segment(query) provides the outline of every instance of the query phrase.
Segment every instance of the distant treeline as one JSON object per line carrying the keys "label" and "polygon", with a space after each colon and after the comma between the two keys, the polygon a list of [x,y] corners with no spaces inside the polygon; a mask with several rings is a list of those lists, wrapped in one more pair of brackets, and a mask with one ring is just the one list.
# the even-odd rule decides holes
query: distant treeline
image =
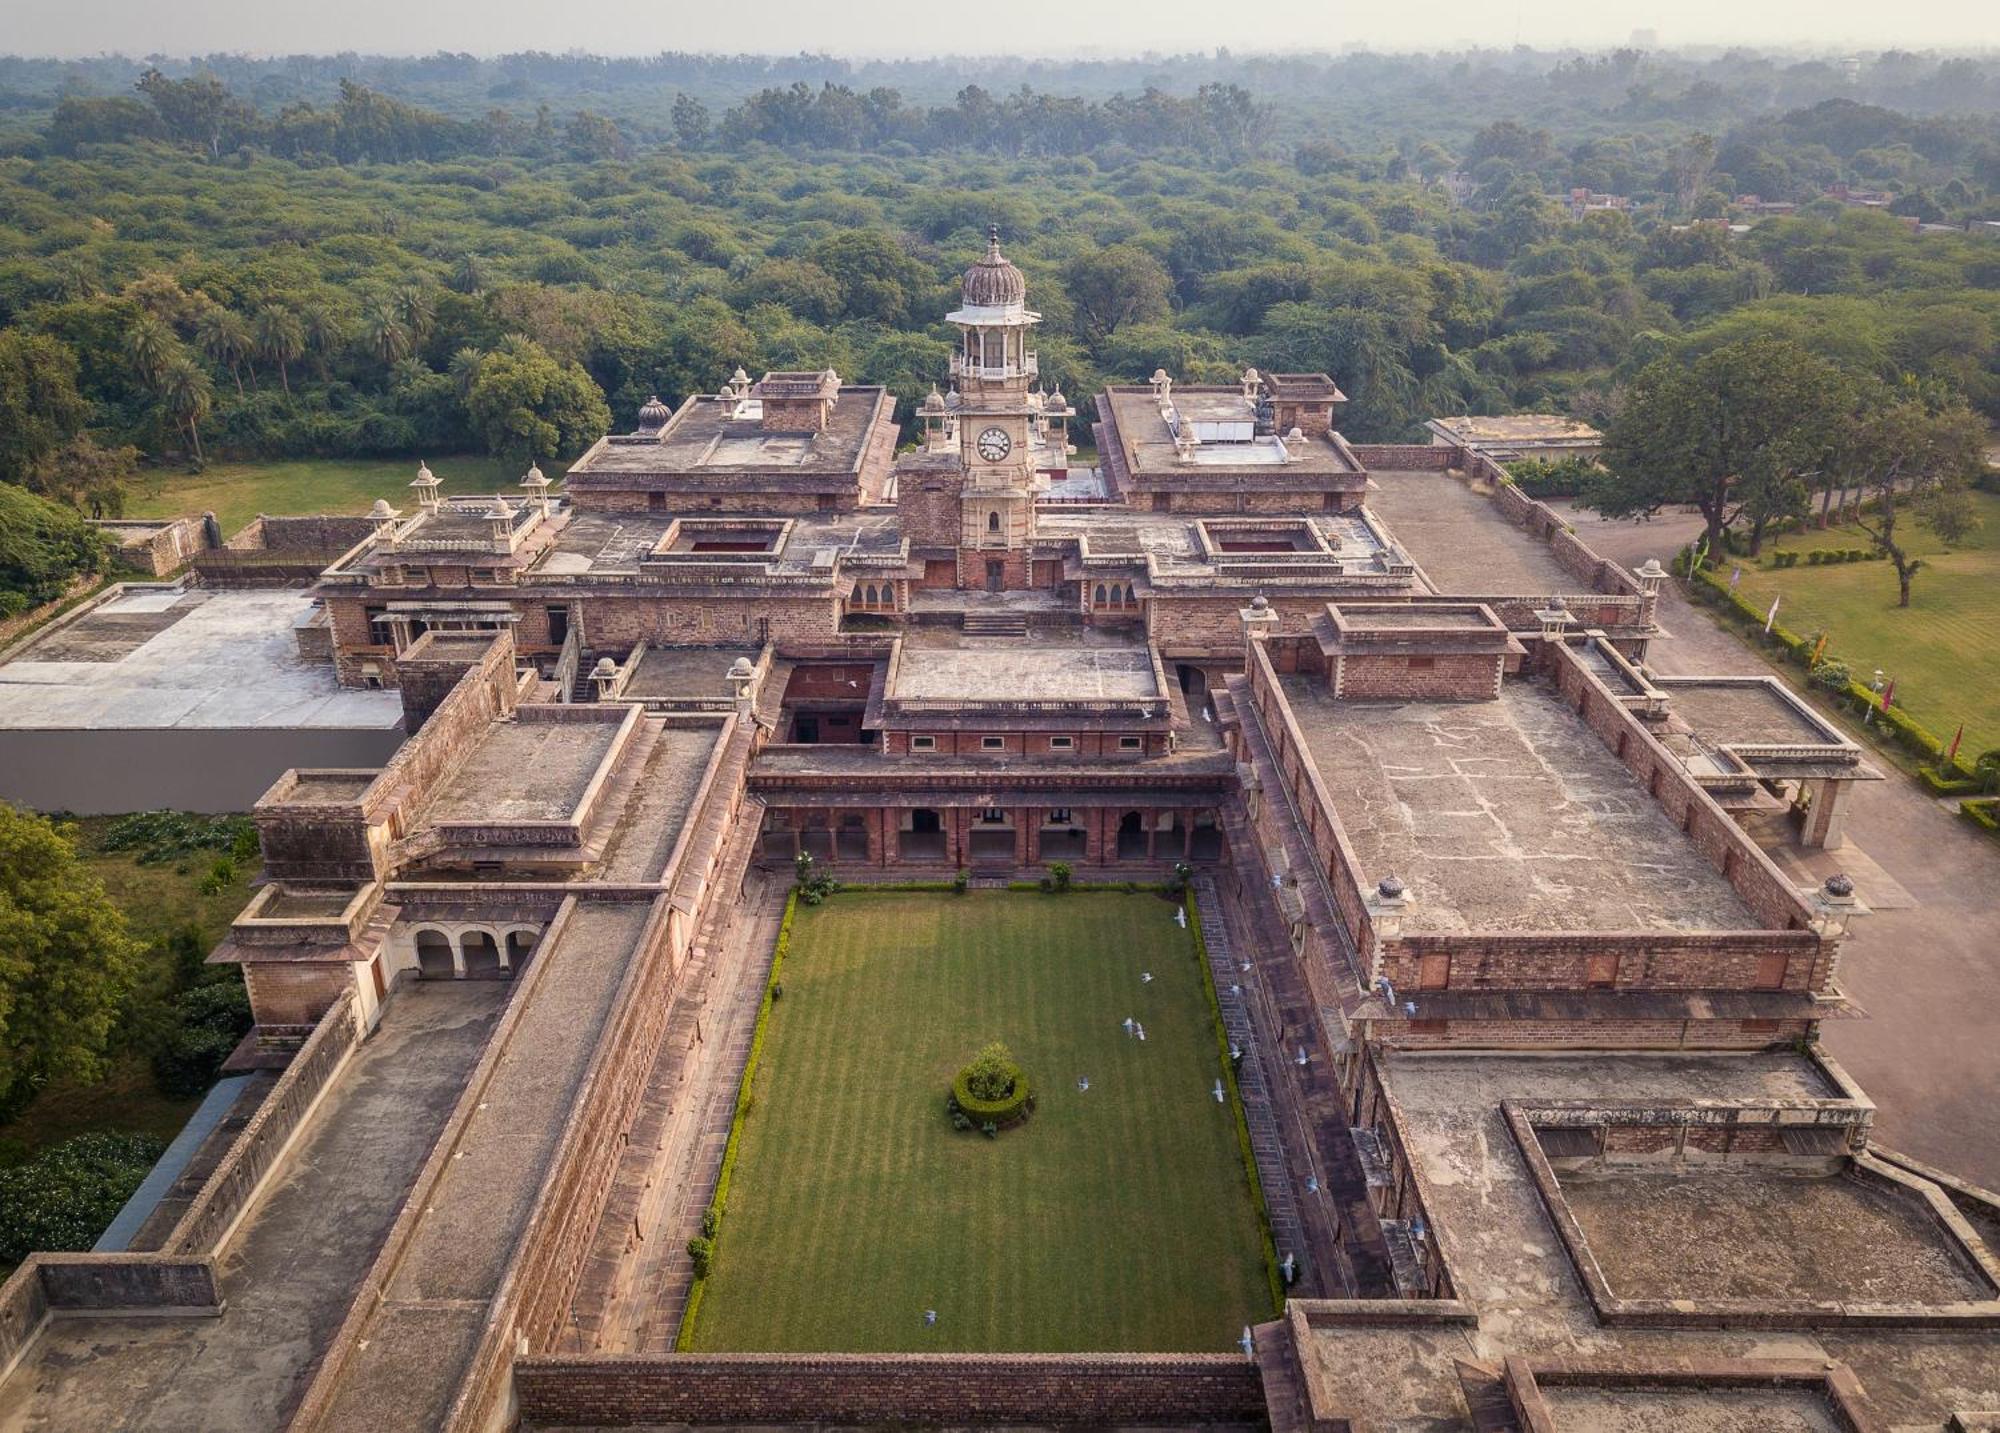
{"label": "distant treeline", "polygon": [[[678,94],[670,110],[671,141],[684,148],[731,147],[752,141],[797,148],[920,152],[966,149],[1005,154],[1071,155],[1119,144],[1139,153],[1184,152],[1235,161],[1266,149],[1271,113],[1239,86],[1208,83],[1186,98],[1155,90],[1101,101],[1021,91],[1001,99],[970,85],[949,106],[910,106],[894,88],[879,87],[862,93],[840,84],[796,82],[786,87],[763,89],[717,117],[693,95]],[[588,109],[574,110],[559,120],[546,104],[527,119],[499,107],[474,120],[453,118],[342,78],[332,104],[295,102],[266,117],[212,73],[175,79],[150,68],[137,79],[137,96],[65,97],[58,102],[45,135],[51,151],[74,155],[83,145],[159,138],[216,157],[250,149],[306,163],[434,161],[506,155],[594,160],[630,157],[634,141],[617,121]]]}

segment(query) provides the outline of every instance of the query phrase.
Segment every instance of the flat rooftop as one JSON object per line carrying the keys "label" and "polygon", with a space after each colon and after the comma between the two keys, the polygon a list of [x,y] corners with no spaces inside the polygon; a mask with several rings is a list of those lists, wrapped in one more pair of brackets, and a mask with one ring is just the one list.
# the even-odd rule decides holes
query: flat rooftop
{"label": "flat rooftop", "polygon": [[442,784],[424,817],[429,823],[503,823],[513,821],[564,821],[576,810],[590,782],[610,750],[620,726],[613,722],[536,722],[517,719],[492,724],[457,770]]}
{"label": "flat rooftop", "polygon": [[1384,524],[1392,537],[1443,594],[1545,596],[1582,591],[1588,586],[1562,568],[1540,540],[1510,523],[1490,498],[1454,476],[1437,471],[1374,470],[1367,506]]}
{"label": "flat rooftop", "polygon": [[1780,692],[1773,680],[1669,680],[1655,683],[1670,695],[1670,712],[1686,722],[1701,739],[1714,746],[1739,743],[1844,746],[1851,745],[1832,725],[1818,720]]}
{"label": "flat rooftop", "polygon": [[1779,1388],[1742,1390],[1649,1388],[1629,1389],[1594,1388],[1544,1384],[1540,1391],[1556,1421],[1556,1433],[1847,1433],[1848,1425],[1835,1417],[1823,1395]]}
{"label": "flat rooftop", "polygon": [[953,636],[958,639],[949,643],[905,639],[888,699],[908,702],[1151,701],[1163,698],[1150,649],[1145,644],[1110,644],[1070,640],[1049,633],[1018,638]]}
{"label": "flat rooftop", "polygon": [[1255,408],[1238,386],[1175,386],[1167,397],[1182,427],[1211,431],[1224,427],[1248,441],[1203,441],[1192,464],[1182,459],[1176,447],[1174,430],[1161,412],[1159,400],[1150,384],[1108,386],[1099,399],[1100,412],[1107,410],[1131,472],[1164,479],[1198,466],[1290,468],[1302,479],[1324,479],[1329,473],[1359,475],[1361,471],[1336,440],[1323,434],[1307,439],[1299,459],[1291,460],[1279,435],[1254,436]]}
{"label": "flat rooftop", "polygon": [[513,988],[503,982],[441,981],[401,985],[385,1006],[380,1023],[333,1084],[217,1261],[226,1307],[220,1318],[65,1317],[49,1324],[0,1387],[0,1430],[123,1429],[146,1433],[199,1429],[220,1433],[266,1433],[287,1423],[462,1091]]}
{"label": "flat rooftop", "polygon": [[[1311,528],[1326,545],[1325,559],[1347,565],[1350,571],[1397,555],[1358,514],[1321,513],[1275,516],[1267,520],[1198,518],[1186,515],[1153,514],[1126,508],[1067,511],[1055,505],[1038,511],[1038,533],[1047,540],[1085,542],[1091,558],[1123,558],[1146,562],[1163,578],[1209,575],[1226,570],[1204,550],[1197,527],[1205,521],[1212,534],[1228,540],[1238,528],[1282,529],[1302,526]],[[1257,554],[1223,554],[1253,567]],[[1302,543],[1285,551],[1313,551]]]}
{"label": "flat rooftop", "polygon": [[341,1432],[438,1428],[490,1315],[490,1302],[521,1248],[525,1223],[541,1190],[626,972],[635,958],[652,908],[645,902],[580,902],[563,929],[534,956],[548,968],[522,998],[477,1108],[471,1111],[399,1261],[389,1270],[354,1355],[333,1387],[324,1428]]}
{"label": "flat rooftop", "polygon": [[[637,573],[656,550],[669,528],[683,517],[713,520],[714,513],[614,513],[571,509],[549,546],[534,563],[531,571],[552,576]],[[754,561],[732,558],[732,567],[745,573],[768,572],[774,575],[820,575],[831,581],[833,573],[816,565],[821,554],[873,557],[892,562],[902,555],[902,537],[894,512],[874,512],[792,516],[780,520],[788,525],[787,535],[778,550],[757,555]],[[705,554],[673,554],[675,559],[699,566]]]}
{"label": "flat rooftop", "polygon": [[[1852,1365],[1884,1427],[1939,1429],[1953,1409],[2000,1408],[2000,1346],[1992,1332],[1869,1329],[1787,1330],[1614,1329],[1600,1326],[1572,1269],[1504,1118],[1502,1103],[1651,1104],[1690,1100],[1742,1101],[1838,1099],[1844,1096],[1815,1062],[1788,1051],[1747,1054],[1541,1054],[1520,1056],[1383,1052],[1380,1069],[1401,1114],[1406,1145],[1423,1178],[1429,1214],[1444,1243],[1458,1295],[1479,1314],[1477,1327],[1314,1327],[1301,1345],[1303,1373],[1328,1406],[1340,1406],[1377,1433],[1436,1433],[1474,1428],[1454,1369],[1467,1358],[1497,1366],[1504,1355],[1656,1364],[1667,1371],[1692,1362],[1750,1358],[1837,1359]],[[1583,1429],[1712,1429],[1725,1433],[1804,1426],[1745,1417],[1752,1422],[1582,1422]],[[1631,1405],[1647,1417],[1684,1407],[1670,1393],[1648,1394]],[[1628,1226],[1648,1218],[1643,1208],[1627,1211]],[[1596,1417],[1593,1400],[1582,1401],[1577,1416]]]}
{"label": "flat rooftop", "polygon": [[878,411],[887,400],[885,388],[869,385],[842,385],[824,430],[779,431],[762,428],[762,399],[698,394],[687,399],[658,435],[616,435],[601,442],[568,470],[569,479],[610,474],[858,472]]}
{"label": "flat rooftop", "polygon": [[621,693],[625,699],[690,702],[729,701],[734,694],[726,675],[739,657],[755,663],[761,655],[758,648],[690,648],[649,646]]}
{"label": "flat rooftop", "polygon": [[722,728],[718,723],[687,727],[667,726],[657,734],[635,787],[624,803],[596,876],[607,882],[653,882],[661,879],[681,832],[690,817],[693,802]]}
{"label": "flat rooftop", "polygon": [[1560,699],[1534,680],[1506,681],[1495,701],[1445,703],[1334,701],[1321,685],[1301,676],[1282,678],[1288,702],[1359,862],[1365,885],[1392,874],[1403,880],[1413,900],[1403,926],[1411,933],[1750,930],[1761,925],[1722,877],[1598,738]]}
{"label": "flat rooftop", "polygon": [[402,721],[401,701],[395,692],[340,688],[330,663],[309,661],[298,655],[293,628],[314,609],[311,599],[297,590],[226,591],[141,588],[103,603],[74,622],[44,633],[0,667],[0,729],[59,729],[72,730],[306,728],[387,731]]}
{"label": "flat rooftop", "polygon": [[1988,1299],[1993,1291],[1972,1269],[1927,1206],[1900,1186],[1839,1175],[1804,1175],[1747,1165],[1725,1170],[1639,1171],[1629,1170],[1560,1176],[1561,1191],[1615,1297],[1632,1300],[1683,1299],[1832,1300],[1864,1304],[1945,1303]]}
{"label": "flat rooftop", "polygon": [[1590,425],[1563,415],[1551,414],[1471,415],[1435,419],[1428,427],[1458,442],[1470,446],[1548,443],[1564,443],[1582,446],[1601,441],[1601,432]]}

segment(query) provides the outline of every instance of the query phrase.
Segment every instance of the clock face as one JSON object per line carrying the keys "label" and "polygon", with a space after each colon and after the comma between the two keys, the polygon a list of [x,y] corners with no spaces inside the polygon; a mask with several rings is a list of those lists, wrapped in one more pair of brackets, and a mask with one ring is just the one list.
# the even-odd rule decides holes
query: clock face
{"label": "clock face", "polygon": [[1013,440],[1003,428],[995,426],[982,430],[977,437],[977,451],[983,460],[996,463],[1004,460],[1011,450]]}

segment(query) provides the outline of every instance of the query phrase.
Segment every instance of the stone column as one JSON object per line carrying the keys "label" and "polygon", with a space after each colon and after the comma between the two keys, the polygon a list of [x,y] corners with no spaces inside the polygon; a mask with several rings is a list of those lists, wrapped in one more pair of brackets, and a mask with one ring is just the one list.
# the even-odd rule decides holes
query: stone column
{"label": "stone column", "polygon": [[1145,825],[1146,843],[1146,856],[1149,861],[1157,860],[1158,829],[1157,820],[1159,812],[1155,809],[1146,809],[1142,817]]}
{"label": "stone column", "polygon": [[1190,811],[1183,816],[1183,845],[1180,859],[1184,862],[1192,860],[1192,840],[1195,827],[1194,812]]}
{"label": "stone column", "polygon": [[1801,844],[1807,848],[1818,847],[1835,850],[1844,844],[1844,824],[1854,782],[1820,778],[1814,781],[1812,798],[1801,835]]}

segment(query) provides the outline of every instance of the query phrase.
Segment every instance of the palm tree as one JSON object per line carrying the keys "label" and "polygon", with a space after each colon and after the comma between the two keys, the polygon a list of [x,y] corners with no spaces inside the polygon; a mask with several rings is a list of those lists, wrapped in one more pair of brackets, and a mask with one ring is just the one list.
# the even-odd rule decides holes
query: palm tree
{"label": "palm tree", "polygon": [[429,289],[415,284],[405,286],[395,294],[394,303],[403,324],[410,333],[413,348],[421,346],[427,339],[435,319],[437,301]]}
{"label": "palm tree", "polygon": [[329,375],[329,360],[346,340],[345,327],[338,313],[324,304],[316,304],[307,307],[301,314],[306,347],[313,357],[321,380],[325,381]]}
{"label": "palm tree", "polygon": [[448,284],[456,292],[469,295],[476,294],[487,285],[487,275],[485,265],[478,255],[468,252],[459,256],[454,265]]}
{"label": "palm tree", "polygon": [[363,336],[369,349],[384,365],[389,366],[410,354],[413,345],[411,332],[400,319],[393,302],[377,299],[364,310],[362,324]]}
{"label": "palm tree", "polygon": [[483,355],[474,347],[466,346],[458,349],[452,356],[447,370],[459,398],[462,403],[469,395],[476,380]]}
{"label": "palm tree", "polygon": [[213,406],[213,388],[207,373],[183,353],[172,359],[160,373],[159,386],[162,399],[179,424],[184,427],[190,439],[196,465],[205,463],[198,427],[199,421],[208,416]]}
{"label": "palm tree", "polygon": [[288,364],[301,357],[305,347],[304,327],[298,315],[289,309],[274,306],[259,310],[254,323],[254,340],[259,355],[279,366],[283,390],[289,397]]}
{"label": "palm tree", "polygon": [[132,324],[126,339],[127,351],[142,382],[149,388],[154,387],[179,346],[179,340],[170,327],[160,319],[142,313]]}
{"label": "palm tree", "polygon": [[219,305],[205,309],[196,322],[196,342],[209,359],[227,368],[241,397],[244,390],[240,367],[253,351],[254,342],[249,326],[239,314]]}

